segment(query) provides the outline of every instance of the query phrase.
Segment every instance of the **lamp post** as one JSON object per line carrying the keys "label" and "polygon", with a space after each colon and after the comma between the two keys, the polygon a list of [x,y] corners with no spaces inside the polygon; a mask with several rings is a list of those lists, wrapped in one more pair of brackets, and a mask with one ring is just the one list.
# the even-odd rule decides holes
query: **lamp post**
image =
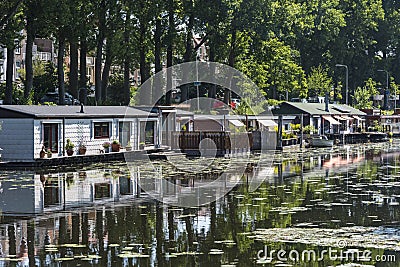
{"label": "lamp post", "polygon": [[199,86],[200,84],[199,79],[198,66],[198,62],[200,59],[201,54],[200,53],[200,46],[197,50],[196,61],[196,80],[195,84],[197,92],[197,110],[200,110],[200,105],[199,96],[200,98]]}
{"label": "lamp post", "polygon": [[336,67],[344,67],[346,70],[346,99],[345,97],[346,101],[346,105],[348,105],[348,66],[346,65],[340,64],[336,64]]}
{"label": "lamp post", "polygon": [[[376,71],[381,72],[385,72],[386,74],[386,86],[387,90],[390,90],[389,85],[389,75],[388,71],[381,69]],[[394,106],[394,110],[396,110],[396,99],[397,97],[396,92],[395,90],[395,95]]]}

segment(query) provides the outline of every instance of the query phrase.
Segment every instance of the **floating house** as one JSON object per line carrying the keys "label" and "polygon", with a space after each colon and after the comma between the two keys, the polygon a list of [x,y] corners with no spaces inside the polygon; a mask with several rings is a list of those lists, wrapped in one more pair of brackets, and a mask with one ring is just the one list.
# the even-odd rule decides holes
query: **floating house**
{"label": "floating house", "polygon": [[292,121],[296,124],[301,124],[301,116],[303,120],[303,126],[311,125],[317,130],[314,134],[345,134],[360,131],[365,128],[365,113],[359,110],[346,105],[339,104],[317,103],[283,102],[278,108],[273,110],[274,115],[278,116],[282,115],[282,116],[286,115],[296,116],[295,120]]}
{"label": "floating house", "polygon": [[104,152],[103,143],[117,141],[125,148],[129,143],[133,150],[137,150],[145,144],[149,146],[160,146],[159,125],[159,114],[154,114],[131,107],[117,106],[39,106],[17,105],[1,105],[0,110],[0,121],[1,125],[0,136],[0,145],[2,149],[2,161],[33,161],[39,157],[43,147],[52,152],[52,157],[66,156],[65,150],[66,140],[70,139],[75,146],[75,155],[80,145],[85,145],[87,154],[92,155]]}

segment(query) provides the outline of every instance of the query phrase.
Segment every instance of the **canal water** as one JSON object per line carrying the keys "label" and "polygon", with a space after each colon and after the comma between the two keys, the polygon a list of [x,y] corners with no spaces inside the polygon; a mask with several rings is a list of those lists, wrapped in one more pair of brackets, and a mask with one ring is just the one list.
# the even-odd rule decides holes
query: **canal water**
{"label": "canal water", "polygon": [[[250,158],[248,167],[236,186],[226,195],[201,207],[168,206],[154,199],[141,190],[140,183],[145,183],[147,171],[145,164],[137,163],[137,167],[129,170],[124,162],[87,166],[76,170],[4,171],[0,173],[0,266],[243,266],[400,266],[400,140],[388,143],[342,146],[329,149],[304,149],[300,151],[277,152],[270,170],[271,176],[267,177],[255,191],[249,189],[249,178],[256,168],[257,156]],[[192,175],[174,170],[167,161],[155,162],[159,171],[160,181],[167,179],[178,181],[182,192],[200,181],[212,180],[221,173],[221,167],[227,159],[218,159],[202,175]],[[200,159],[191,161],[194,167]],[[179,190],[173,193],[179,195]]]}

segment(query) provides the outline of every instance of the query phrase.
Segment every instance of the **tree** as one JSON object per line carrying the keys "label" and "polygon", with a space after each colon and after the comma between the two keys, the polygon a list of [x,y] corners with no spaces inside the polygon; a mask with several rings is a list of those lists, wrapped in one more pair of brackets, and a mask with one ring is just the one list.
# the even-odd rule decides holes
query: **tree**
{"label": "tree", "polygon": [[311,73],[308,75],[307,80],[307,84],[308,88],[309,96],[324,96],[331,91],[331,90],[333,86],[332,78],[328,76],[328,71],[325,69],[320,65],[317,67],[312,67],[311,69]]}
{"label": "tree", "polygon": [[371,78],[369,78],[366,82],[365,80],[365,85],[362,87],[357,87],[354,94],[355,102],[356,100],[355,108],[362,109],[367,109],[372,108],[373,103],[371,99],[372,96],[377,94],[378,92],[377,88],[376,87],[377,83]]}
{"label": "tree", "polygon": [[19,5],[20,1],[17,2],[7,2],[2,5],[3,10],[8,10],[7,14],[4,15],[4,22],[5,24],[0,32],[0,36],[1,44],[5,46],[7,50],[7,57],[6,80],[6,88],[5,93],[4,104],[13,104],[13,89],[14,51],[19,42],[22,37],[19,33],[23,27],[23,20],[22,11]]}
{"label": "tree", "polygon": [[355,91],[355,102],[356,100],[355,108],[362,109],[368,109],[372,108],[372,103],[373,103],[371,99],[371,94],[366,86],[362,86],[364,87],[357,87],[357,89]]}

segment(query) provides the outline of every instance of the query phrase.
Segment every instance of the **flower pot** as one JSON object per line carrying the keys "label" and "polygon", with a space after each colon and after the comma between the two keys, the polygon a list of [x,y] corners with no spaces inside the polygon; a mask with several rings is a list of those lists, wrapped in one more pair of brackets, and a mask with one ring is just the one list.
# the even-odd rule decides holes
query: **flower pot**
{"label": "flower pot", "polygon": [[109,153],[110,151],[110,147],[104,147],[104,151],[105,153]]}
{"label": "flower pot", "polygon": [[47,158],[52,158],[52,154],[47,153]]}
{"label": "flower pot", "polygon": [[119,152],[120,150],[120,144],[113,144],[111,145],[112,149],[112,152]]}
{"label": "flower pot", "polygon": [[85,155],[86,151],[87,151],[86,147],[80,147],[79,150],[79,155]]}
{"label": "flower pot", "polygon": [[73,149],[67,149],[67,154],[68,156],[72,156],[74,152]]}
{"label": "flower pot", "polygon": [[145,147],[145,145],[143,144],[139,144],[139,149],[144,149]]}
{"label": "flower pot", "polygon": [[126,146],[125,149],[127,151],[132,151],[132,147],[130,146]]}

